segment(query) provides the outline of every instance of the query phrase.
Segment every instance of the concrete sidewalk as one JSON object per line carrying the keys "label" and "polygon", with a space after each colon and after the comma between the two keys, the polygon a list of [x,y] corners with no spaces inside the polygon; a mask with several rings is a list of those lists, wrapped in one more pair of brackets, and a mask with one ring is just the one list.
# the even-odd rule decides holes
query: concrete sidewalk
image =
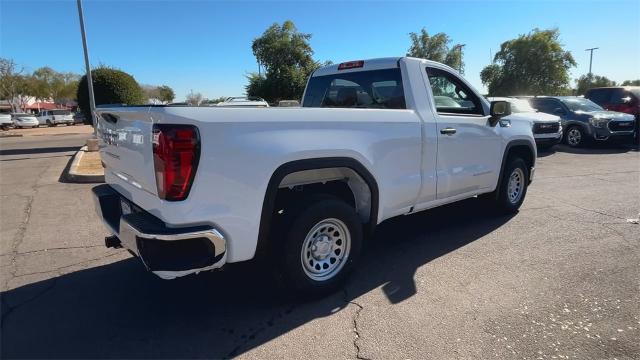
{"label": "concrete sidewalk", "polygon": [[67,182],[84,183],[97,183],[104,182],[104,169],[101,162],[100,153],[97,151],[88,151],[87,146],[83,146],[74,156],[70,166],[65,171],[64,177]]}

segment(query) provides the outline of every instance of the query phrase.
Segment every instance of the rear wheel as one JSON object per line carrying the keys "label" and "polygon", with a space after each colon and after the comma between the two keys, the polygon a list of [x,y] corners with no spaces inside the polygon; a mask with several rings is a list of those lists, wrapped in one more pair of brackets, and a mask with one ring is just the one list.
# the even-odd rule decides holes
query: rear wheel
{"label": "rear wheel", "polygon": [[301,211],[294,215],[287,227],[282,233],[284,237],[284,242],[280,248],[283,254],[281,261],[282,274],[288,287],[307,295],[317,296],[333,292],[341,287],[359,258],[362,244],[362,225],[353,207],[341,200],[330,197],[326,197],[313,201]]}
{"label": "rear wheel", "polygon": [[48,127],[52,127],[53,125],[50,120],[46,120],[46,123]]}

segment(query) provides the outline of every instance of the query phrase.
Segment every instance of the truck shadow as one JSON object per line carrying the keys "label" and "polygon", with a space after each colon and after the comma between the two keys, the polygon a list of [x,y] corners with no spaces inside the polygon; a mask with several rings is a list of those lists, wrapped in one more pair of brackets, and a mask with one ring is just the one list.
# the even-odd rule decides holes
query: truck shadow
{"label": "truck shadow", "polygon": [[304,301],[288,295],[269,280],[268,271],[257,264],[237,265],[220,272],[202,274],[171,281],[163,281],[144,271],[141,265],[133,258],[68,274],[27,285],[2,293],[2,358],[229,358],[245,353],[315,319],[331,316],[349,306],[349,302],[370,291],[383,291],[392,305],[416,295],[414,276],[417,269],[435,259],[477,240],[509,221],[510,217],[491,215],[476,198],[463,202],[409,216],[397,218],[381,224],[374,238],[368,244],[361,263],[344,291],[316,301]]}

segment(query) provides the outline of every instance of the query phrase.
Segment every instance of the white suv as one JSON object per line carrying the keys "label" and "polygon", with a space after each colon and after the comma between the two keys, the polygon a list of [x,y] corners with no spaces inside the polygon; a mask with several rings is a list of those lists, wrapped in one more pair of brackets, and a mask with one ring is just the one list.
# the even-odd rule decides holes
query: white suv
{"label": "white suv", "polygon": [[40,125],[54,126],[59,124],[74,125],[74,120],[71,111],[67,110],[59,109],[54,110],[44,110],[39,113],[37,117]]}

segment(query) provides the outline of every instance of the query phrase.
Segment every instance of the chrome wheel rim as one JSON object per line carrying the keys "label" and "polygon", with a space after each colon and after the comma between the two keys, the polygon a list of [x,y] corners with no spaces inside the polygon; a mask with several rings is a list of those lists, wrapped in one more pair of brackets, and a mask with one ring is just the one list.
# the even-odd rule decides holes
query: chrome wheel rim
{"label": "chrome wheel rim", "polygon": [[515,168],[510,176],[507,189],[507,193],[509,200],[512,204],[516,204],[521,199],[524,187],[524,172],[519,168]]}
{"label": "chrome wheel rim", "polygon": [[573,146],[575,146],[579,144],[581,140],[581,133],[578,129],[572,128],[568,133],[568,143]]}
{"label": "chrome wheel rim", "polygon": [[331,218],[322,220],[311,229],[306,236],[301,249],[301,260],[304,272],[311,279],[317,281],[325,281],[330,279],[339,273],[344,266],[349,256],[351,241],[350,233],[345,223],[338,219]]}

